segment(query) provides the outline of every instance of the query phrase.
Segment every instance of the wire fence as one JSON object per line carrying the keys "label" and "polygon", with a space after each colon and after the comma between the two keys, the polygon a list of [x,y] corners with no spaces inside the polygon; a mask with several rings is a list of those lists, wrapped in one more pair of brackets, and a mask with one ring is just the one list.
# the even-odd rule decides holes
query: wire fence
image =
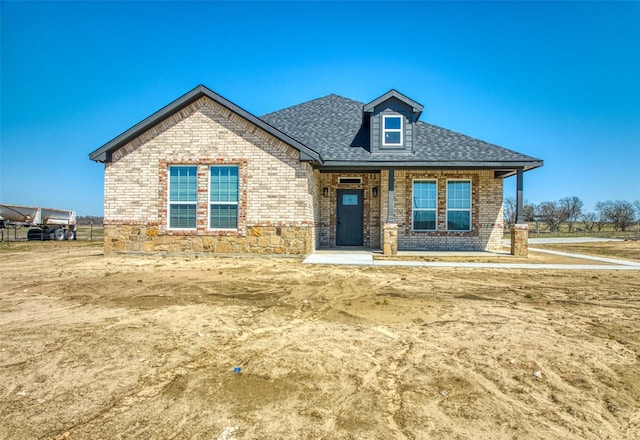
{"label": "wire fence", "polygon": [[[570,232],[567,226],[563,225],[557,231],[551,232],[547,226],[541,224],[529,223],[529,237],[552,238],[559,237],[587,237],[612,238],[635,239],[640,239],[640,224],[635,224],[629,227],[624,231],[618,230],[614,230],[613,226],[608,224],[603,226],[600,230],[594,227],[591,231],[578,224]],[[504,232],[505,237],[510,236],[510,228],[506,226]]]}
{"label": "wire fence", "polygon": [[[104,240],[104,229],[102,224],[97,225],[92,224],[88,225],[76,225],[76,241],[101,242]],[[21,242],[28,241],[28,231],[33,228],[25,226],[18,226],[8,225],[4,228],[0,229],[0,241],[5,242]]]}

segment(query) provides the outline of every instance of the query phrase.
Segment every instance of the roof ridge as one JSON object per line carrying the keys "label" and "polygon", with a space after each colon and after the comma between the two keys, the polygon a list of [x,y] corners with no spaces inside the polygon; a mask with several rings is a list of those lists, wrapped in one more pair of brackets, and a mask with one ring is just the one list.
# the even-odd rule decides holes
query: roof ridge
{"label": "roof ridge", "polygon": [[290,110],[300,106],[311,105],[316,102],[322,101],[328,98],[338,98],[342,100],[352,102],[352,103],[364,106],[364,103],[356,100],[333,93],[327,95],[302,102],[289,106],[261,115],[260,118],[268,117],[274,114]]}

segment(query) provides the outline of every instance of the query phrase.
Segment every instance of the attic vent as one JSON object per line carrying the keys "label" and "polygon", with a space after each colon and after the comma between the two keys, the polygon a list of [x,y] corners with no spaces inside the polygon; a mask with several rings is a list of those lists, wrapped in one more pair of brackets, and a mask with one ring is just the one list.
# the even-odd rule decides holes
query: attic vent
{"label": "attic vent", "polygon": [[358,177],[340,177],[339,179],[339,183],[342,184],[361,184],[362,182],[362,178]]}

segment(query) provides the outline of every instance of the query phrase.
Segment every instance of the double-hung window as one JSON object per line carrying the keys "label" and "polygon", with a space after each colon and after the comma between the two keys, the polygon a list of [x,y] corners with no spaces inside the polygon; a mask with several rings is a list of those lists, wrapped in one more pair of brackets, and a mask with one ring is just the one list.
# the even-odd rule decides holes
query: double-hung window
{"label": "double-hung window", "polygon": [[169,200],[168,225],[170,229],[196,229],[197,199],[197,166],[169,166]]}
{"label": "double-hung window", "polygon": [[471,231],[471,182],[468,180],[456,180],[447,182],[447,231]]}
{"label": "double-hung window", "polygon": [[412,203],[413,213],[413,230],[418,231],[435,231],[437,223],[437,184],[435,180],[417,180],[413,182],[413,199]]}
{"label": "double-hung window", "polygon": [[403,143],[403,116],[399,115],[383,115],[383,146],[401,146]]}
{"label": "double-hung window", "polygon": [[209,195],[209,229],[238,229],[238,211],[239,179],[238,166],[225,166],[210,166],[210,172]]}

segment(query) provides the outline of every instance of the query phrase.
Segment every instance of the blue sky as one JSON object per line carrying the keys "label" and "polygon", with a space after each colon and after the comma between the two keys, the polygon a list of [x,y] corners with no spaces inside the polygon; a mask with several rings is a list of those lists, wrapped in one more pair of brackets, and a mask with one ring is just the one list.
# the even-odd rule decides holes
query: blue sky
{"label": "blue sky", "polygon": [[[74,209],[81,215],[103,215],[103,165],[89,161],[88,154],[197,85],[203,84],[257,116],[332,93],[367,102],[394,88],[425,106],[422,120],[543,159],[546,166],[524,174],[525,198],[534,203],[577,195],[590,210],[598,200],[618,199],[632,201],[640,198],[640,2],[104,2],[1,2],[1,91],[0,202]],[[515,193],[515,180],[505,180],[505,194]]]}

